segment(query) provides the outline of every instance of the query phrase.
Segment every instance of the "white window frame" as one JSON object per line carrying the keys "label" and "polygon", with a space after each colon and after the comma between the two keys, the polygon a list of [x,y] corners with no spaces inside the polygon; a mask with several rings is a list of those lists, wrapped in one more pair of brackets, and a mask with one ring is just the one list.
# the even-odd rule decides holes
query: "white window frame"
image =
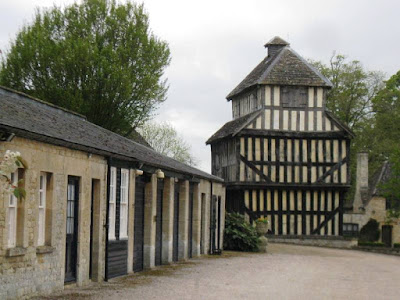
{"label": "white window frame", "polygon": [[[8,225],[7,223],[8,239],[7,244],[8,248],[12,248],[16,247],[17,233],[17,220],[18,200],[16,196],[12,193],[9,196],[7,208],[8,208]],[[16,186],[18,182],[18,170],[17,170],[9,176],[13,185]]]}
{"label": "white window frame", "polygon": [[115,226],[116,206],[116,179],[117,171],[116,167],[111,167],[110,170],[110,183],[109,187],[110,191],[109,200],[109,221],[108,236],[109,240],[115,240]]}
{"label": "white window frame", "polygon": [[120,239],[124,239],[128,238],[128,219],[129,187],[129,169],[121,169],[121,176],[120,197],[120,233],[119,235]]}
{"label": "white window frame", "polygon": [[41,172],[39,178],[39,188],[38,209],[38,246],[41,246],[45,245],[45,239],[46,219],[46,215],[47,193],[47,173]]}

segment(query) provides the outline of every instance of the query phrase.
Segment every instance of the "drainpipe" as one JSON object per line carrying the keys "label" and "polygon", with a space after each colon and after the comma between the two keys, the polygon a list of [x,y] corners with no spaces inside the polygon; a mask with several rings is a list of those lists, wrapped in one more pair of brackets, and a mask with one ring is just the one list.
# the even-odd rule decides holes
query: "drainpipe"
{"label": "drainpipe", "polygon": [[106,233],[105,244],[105,280],[107,283],[108,279],[108,244],[109,238],[108,240],[109,232],[109,206],[110,186],[110,177],[111,163],[111,159],[109,156],[107,159],[107,178],[106,183],[107,181],[106,197],[106,201],[107,205],[106,206],[106,218],[105,229]]}

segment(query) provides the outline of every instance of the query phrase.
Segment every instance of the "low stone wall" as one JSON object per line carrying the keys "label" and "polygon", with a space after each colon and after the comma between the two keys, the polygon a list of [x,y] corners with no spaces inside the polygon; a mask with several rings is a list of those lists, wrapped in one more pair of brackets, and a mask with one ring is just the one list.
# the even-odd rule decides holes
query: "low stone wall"
{"label": "low stone wall", "polygon": [[268,241],[271,243],[280,243],[301,245],[314,246],[326,247],[337,248],[351,248],[357,245],[357,240],[334,236],[281,236],[267,235]]}

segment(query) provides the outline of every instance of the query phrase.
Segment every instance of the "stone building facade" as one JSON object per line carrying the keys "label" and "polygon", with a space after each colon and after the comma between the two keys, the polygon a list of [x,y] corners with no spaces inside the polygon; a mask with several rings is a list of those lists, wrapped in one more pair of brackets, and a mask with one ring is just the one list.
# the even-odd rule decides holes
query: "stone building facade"
{"label": "stone building facade", "polygon": [[[223,244],[225,193],[222,179],[158,154],[154,150],[99,127],[89,122],[82,116],[12,90],[0,87],[0,153],[10,150],[20,152],[27,164],[27,169],[19,169],[15,176],[24,180],[23,185],[26,191],[26,198],[17,201],[16,210],[10,204],[10,195],[0,190],[0,299],[13,299],[27,296],[47,294],[64,288],[65,284],[85,285],[92,281],[104,281],[116,276],[133,273],[139,252],[142,256],[144,269],[153,267],[159,261],[164,264],[208,253],[219,252]],[[140,198],[143,210],[142,231],[136,229]],[[123,250],[113,251],[111,245],[116,245]],[[114,185],[111,172],[117,175]],[[173,253],[178,250],[178,256],[174,260]],[[143,194],[137,191],[143,187]],[[115,235],[109,234],[114,229]],[[135,239],[139,235],[143,239]]]}
{"label": "stone building facade", "polygon": [[384,243],[390,247],[395,243],[400,243],[400,220],[396,219],[389,219],[387,214],[392,205],[391,200],[386,198],[382,189],[382,185],[392,176],[391,167],[388,162],[384,162],[373,175],[369,179],[368,162],[368,153],[357,153],[357,174],[356,191],[352,207],[344,214],[344,234],[349,235],[358,236],[360,229],[371,219],[376,220],[379,224],[380,234],[379,241]]}

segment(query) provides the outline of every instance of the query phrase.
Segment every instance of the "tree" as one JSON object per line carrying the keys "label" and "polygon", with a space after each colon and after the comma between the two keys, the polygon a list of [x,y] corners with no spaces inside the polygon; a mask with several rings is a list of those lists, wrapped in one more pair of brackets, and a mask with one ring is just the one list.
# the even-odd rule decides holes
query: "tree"
{"label": "tree", "polygon": [[119,4],[114,0],[83,0],[82,4],[75,4],[62,8],[56,6],[48,10],[37,10],[32,23],[24,26],[17,35],[2,60],[2,67],[0,73],[0,84],[26,93],[30,95],[85,115],[91,122],[123,135],[127,135],[136,127],[144,123],[161,102],[165,101],[167,89],[166,80],[162,79],[164,72],[170,61],[170,52],[167,43],[154,36],[149,27],[149,18],[143,6],[133,3]]}
{"label": "tree", "polygon": [[374,156],[374,160],[381,162],[385,161],[389,161],[390,165],[390,177],[381,186],[384,197],[392,201],[392,208],[388,213],[388,220],[400,218],[400,71],[395,74],[385,83],[385,87],[381,90],[373,100],[373,108],[375,115],[375,125],[372,130],[371,139],[371,152]]}
{"label": "tree", "polygon": [[179,161],[187,164],[192,166],[196,166],[197,160],[190,152],[190,147],[178,134],[175,128],[170,124],[166,122],[160,123],[148,122],[138,129],[139,132],[143,137],[150,145],[154,150],[162,154],[173,158]]}
{"label": "tree", "polygon": [[344,55],[339,55],[333,54],[330,60],[330,64],[326,65],[321,62],[311,62],[320,72],[332,82],[333,88],[328,92],[326,106],[332,112],[351,129],[356,132],[364,130],[365,122],[369,121],[373,115],[372,110],[372,100],[382,88],[384,75],[383,73],[375,71],[369,71],[365,70],[361,63],[356,60],[348,61]]}
{"label": "tree", "polygon": [[[383,87],[384,73],[377,71],[367,71],[360,62],[356,60],[349,61],[344,55],[334,53],[331,58],[329,65],[316,61],[310,61],[320,72],[332,82],[333,86],[327,95],[326,105],[328,110],[334,113],[334,115],[346,125],[355,133],[355,137],[352,141],[350,150],[351,154],[350,162],[351,179],[352,185],[347,197],[348,201],[352,201],[355,191],[356,158],[356,154],[361,151],[366,151],[371,152],[371,135],[374,129],[375,115],[372,101]],[[373,174],[378,167],[380,163],[375,160],[370,160],[369,166],[370,174]]]}

